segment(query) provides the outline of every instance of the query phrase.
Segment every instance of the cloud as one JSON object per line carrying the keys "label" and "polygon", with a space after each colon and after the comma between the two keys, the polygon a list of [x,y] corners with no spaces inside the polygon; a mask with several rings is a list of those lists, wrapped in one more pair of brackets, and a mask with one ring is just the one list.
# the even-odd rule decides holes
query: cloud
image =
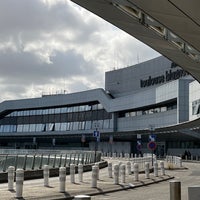
{"label": "cloud", "polygon": [[104,87],[104,73],[109,70],[137,63],[138,56],[140,61],[157,56],[158,54],[125,33],[91,13],[67,0],[33,0],[35,1],[19,0],[13,3],[13,0],[0,0],[0,25],[1,29],[0,36],[0,86],[2,93],[0,101],[8,99],[23,98],[38,96],[44,91],[49,91],[66,90],[69,92],[73,92],[100,87]]}

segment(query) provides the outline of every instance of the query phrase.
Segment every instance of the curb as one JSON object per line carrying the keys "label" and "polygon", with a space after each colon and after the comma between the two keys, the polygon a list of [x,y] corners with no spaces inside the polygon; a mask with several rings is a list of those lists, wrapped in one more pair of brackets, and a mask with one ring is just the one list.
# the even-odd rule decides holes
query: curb
{"label": "curb", "polygon": [[[156,180],[150,179],[153,181],[148,183],[137,185],[129,185],[125,186],[120,184],[117,185],[122,186],[122,188],[110,189],[109,191],[109,189],[105,191],[99,192],[95,192],[87,193],[84,195],[95,196],[105,194],[116,192],[122,191],[129,190],[137,188],[146,186],[159,183],[162,182],[170,180],[176,178],[174,176],[170,177],[160,180],[154,181]],[[64,197],[59,197],[53,199],[55,200],[73,200],[75,196],[66,197],[68,196]]]}

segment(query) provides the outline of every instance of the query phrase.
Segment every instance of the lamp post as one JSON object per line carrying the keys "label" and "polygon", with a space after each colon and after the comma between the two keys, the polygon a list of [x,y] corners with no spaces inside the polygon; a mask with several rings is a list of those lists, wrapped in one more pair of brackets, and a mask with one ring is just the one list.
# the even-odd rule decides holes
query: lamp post
{"label": "lamp post", "polygon": [[95,130],[93,134],[93,135],[95,138],[95,156],[94,154],[95,157],[94,162],[96,162],[96,156],[98,148],[98,142],[100,142],[100,132],[98,131],[99,125],[99,123],[97,122],[95,123],[94,124]]}

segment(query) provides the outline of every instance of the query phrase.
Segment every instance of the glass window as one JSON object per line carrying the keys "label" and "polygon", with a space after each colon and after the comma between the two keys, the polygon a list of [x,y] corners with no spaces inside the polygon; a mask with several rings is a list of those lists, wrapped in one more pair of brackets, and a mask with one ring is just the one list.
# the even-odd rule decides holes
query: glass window
{"label": "glass window", "polygon": [[36,128],[36,124],[30,124],[29,132],[30,131],[31,132],[35,132]]}
{"label": "glass window", "polygon": [[79,110],[80,112],[85,111],[85,107],[87,106],[83,105],[81,106],[79,106]]}
{"label": "glass window", "polygon": [[24,111],[24,116],[29,116],[30,113],[29,110],[25,110],[27,111]]}
{"label": "glass window", "polygon": [[50,123],[46,124],[46,131],[53,131],[54,129],[54,123]]}
{"label": "glass window", "polygon": [[29,132],[29,124],[25,124],[23,128],[23,132]]}
{"label": "glass window", "polygon": [[130,113],[128,111],[126,114],[125,112],[125,117],[130,117]]}
{"label": "glass window", "polygon": [[73,107],[68,107],[68,112],[73,112]]}
{"label": "glass window", "polygon": [[68,122],[66,125],[66,130],[69,131],[71,126],[71,122]]}
{"label": "glass window", "polygon": [[67,123],[61,123],[60,130],[62,131],[66,131],[66,129]]}
{"label": "glass window", "polygon": [[0,128],[0,132],[3,132],[3,125],[1,125]]}
{"label": "glass window", "polygon": [[75,106],[73,112],[79,112],[79,106]]}
{"label": "glass window", "polygon": [[23,132],[23,125],[17,125],[17,132]]}
{"label": "glass window", "polygon": [[63,107],[65,108],[61,108],[60,113],[67,113],[67,107]]}
{"label": "glass window", "polygon": [[85,111],[90,111],[91,110],[91,106],[90,105],[86,105],[85,107]]}
{"label": "glass window", "polygon": [[55,123],[55,131],[60,131],[60,123]]}
{"label": "glass window", "polygon": [[41,132],[42,130],[42,128],[43,124],[36,124],[36,132]]}
{"label": "glass window", "polygon": [[84,130],[85,128],[85,122],[83,121],[84,122],[79,122],[79,128],[78,126],[79,130]]}
{"label": "glass window", "polygon": [[163,112],[167,111],[167,107],[161,107],[161,112]]}
{"label": "glass window", "polygon": [[109,119],[105,119],[107,120],[104,120],[103,127],[105,129],[109,129],[109,124],[110,120]]}
{"label": "glass window", "polygon": [[43,111],[43,115],[47,115],[48,113],[48,109],[44,109]]}
{"label": "glass window", "polygon": [[73,122],[73,130],[78,130],[79,126],[79,122]]}
{"label": "glass window", "polygon": [[17,126],[15,125],[11,125],[10,133],[11,132],[16,132],[17,130]]}
{"label": "glass window", "polygon": [[103,108],[102,104],[99,104],[97,105],[99,110],[102,109],[103,109]]}
{"label": "glass window", "polygon": [[86,121],[85,124],[85,128],[86,130],[90,130],[91,128],[91,123],[92,125],[91,121]]}
{"label": "glass window", "polygon": [[55,110],[55,114],[59,114],[61,111],[60,112],[61,109],[60,108],[56,108]]}
{"label": "glass window", "polygon": [[92,110],[97,110],[98,108],[98,104],[94,104],[96,105],[92,105]]}
{"label": "glass window", "polygon": [[130,112],[130,116],[132,117],[136,116],[136,112]]}

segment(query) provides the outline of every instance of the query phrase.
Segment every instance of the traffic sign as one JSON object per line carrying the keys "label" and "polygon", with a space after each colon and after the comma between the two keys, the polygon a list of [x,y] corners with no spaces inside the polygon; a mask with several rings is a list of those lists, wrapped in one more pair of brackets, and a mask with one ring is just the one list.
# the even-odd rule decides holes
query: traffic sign
{"label": "traffic sign", "polygon": [[100,137],[100,132],[98,131],[94,131],[93,133],[93,137]]}
{"label": "traffic sign", "polygon": [[150,136],[149,134],[149,141],[154,141],[154,143],[156,139],[156,135],[155,134],[151,134]]}
{"label": "traffic sign", "polygon": [[141,151],[142,147],[141,140],[138,140],[137,142],[137,146],[136,147],[138,151]]}
{"label": "traffic sign", "polygon": [[151,141],[150,141],[147,146],[149,146],[147,147],[151,150],[155,150],[157,146],[156,143],[157,142]]}

